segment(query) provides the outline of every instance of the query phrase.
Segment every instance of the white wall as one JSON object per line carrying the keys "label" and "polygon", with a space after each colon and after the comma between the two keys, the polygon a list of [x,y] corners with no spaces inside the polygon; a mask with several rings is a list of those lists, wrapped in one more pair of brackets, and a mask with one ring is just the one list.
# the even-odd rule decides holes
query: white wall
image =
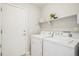
{"label": "white wall", "polygon": [[50,3],[48,4],[44,7],[40,10],[42,10],[41,14],[41,18],[43,18],[40,20],[44,20],[48,19],[50,13],[57,13],[55,14],[59,17],[67,16],[73,14],[75,14],[79,12],[79,4],[75,3],[68,3],[70,4],[66,3]]}
{"label": "white wall", "polygon": [[[44,21],[48,19],[50,13],[56,13],[56,14],[59,18],[62,17],[75,14],[79,12],[79,4],[72,4],[64,3],[66,4],[62,3],[64,4],[60,3],[55,3],[57,4],[53,3],[55,4],[51,3],[53,4],[48,4],[40,10],[42,11],[41,14],[41,21]],[[79,29],[79,25],[77,25],[77,21],[76,16],[72,17],[74,16],[67,18],[64,19],[64,18],[58,21],[54,22],[55,23],[51,25],[46,23],[41,26],[41,30],[51,30],[64,31],[70,31],[74,30],[75,27],[78,27]]]}

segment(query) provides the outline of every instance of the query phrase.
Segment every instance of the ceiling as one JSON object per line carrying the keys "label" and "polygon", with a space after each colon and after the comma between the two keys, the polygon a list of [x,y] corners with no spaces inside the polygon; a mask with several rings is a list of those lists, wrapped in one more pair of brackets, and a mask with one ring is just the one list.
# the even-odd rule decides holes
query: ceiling
{"label": "ceiling", "polygon": [[34,5],[41,8],[46,5],[48,4],[46,3],[31,3]]}

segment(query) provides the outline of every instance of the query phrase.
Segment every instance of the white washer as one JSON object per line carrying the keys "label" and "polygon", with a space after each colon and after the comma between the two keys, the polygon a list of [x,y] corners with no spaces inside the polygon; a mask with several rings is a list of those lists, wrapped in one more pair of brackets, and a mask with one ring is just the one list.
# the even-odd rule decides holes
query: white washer
{"label": "white washer", "polygon": [[42,50],[43,52],[42,47],[42,41],[43,43],[42,38],[40,35],[32,35],[31,38],[31,56],[42,56]]}

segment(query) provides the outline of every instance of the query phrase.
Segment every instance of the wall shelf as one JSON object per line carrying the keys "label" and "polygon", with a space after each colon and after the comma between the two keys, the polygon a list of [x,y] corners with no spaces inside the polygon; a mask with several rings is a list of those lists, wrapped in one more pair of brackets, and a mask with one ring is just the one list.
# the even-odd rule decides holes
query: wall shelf
{"label": "wall shelf", "polygon": [[71,14],[73,15],[69,15],[61,17],[60,17],[54,20],[50,20],[46,19],[48,21],[40,21],[39,23],[41,24],[51,22],[57,21],[63,19],[74,16],[77,16],[77,14]]}

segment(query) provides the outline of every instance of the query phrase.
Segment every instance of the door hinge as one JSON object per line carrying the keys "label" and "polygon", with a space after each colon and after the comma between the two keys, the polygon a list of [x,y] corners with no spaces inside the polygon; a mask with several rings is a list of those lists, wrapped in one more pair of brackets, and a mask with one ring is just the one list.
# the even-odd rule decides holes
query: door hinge
{"label": "door hinge", "polygon": [[1,11],[2,13],[2,9],[1,7]]}
{"label": "door hinge", "polygon": [[1,30],[1,35],[3,32],[1,28]]}

